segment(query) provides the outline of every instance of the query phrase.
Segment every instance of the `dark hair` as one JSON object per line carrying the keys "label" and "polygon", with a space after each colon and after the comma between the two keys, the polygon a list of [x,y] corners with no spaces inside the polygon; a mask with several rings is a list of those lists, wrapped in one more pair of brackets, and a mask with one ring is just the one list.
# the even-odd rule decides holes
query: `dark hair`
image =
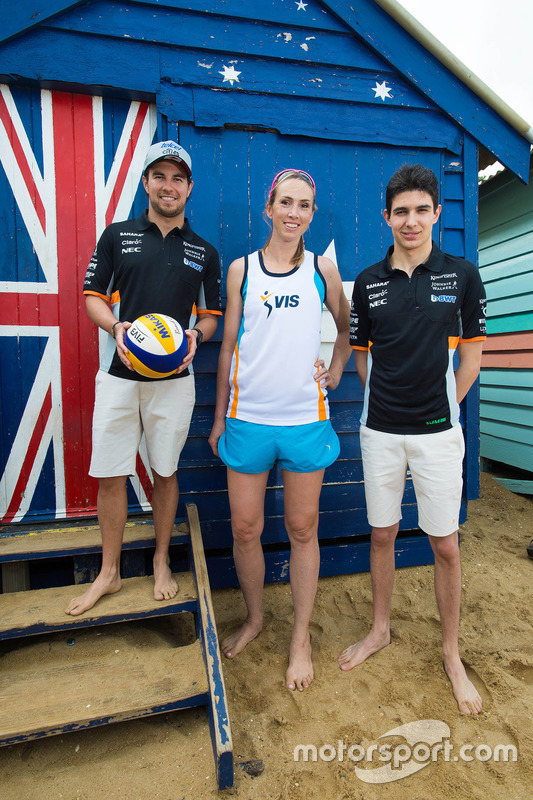
{"label": "dark hair", "polygon": [[[273,184],[266,206],[271,206],[275,201],[279,185],[287,179],[294,178],[301,180],[313,189],[313,212],[317,209],[315,191],[309,180],[303,176],[299,170],[285,170],[279,174],[279,179]],[[299,240],[295,253],[291,260],[291,264],[295,266],[300,266],[304,257],[305,248],[303,234]],[[262,249],[264,253],[272,237],[272,230]]]}
{"label": "dark hair", "polygon": [[388,183],[386,190],[386,211],[390,215],[392,206],[392,202],[395,196],[406,191],[420,191],[430,194],[435,211],[439,203],[439,193],[438,182],[436,177],[432,170],[420,164],[404,164],[393,174]]}

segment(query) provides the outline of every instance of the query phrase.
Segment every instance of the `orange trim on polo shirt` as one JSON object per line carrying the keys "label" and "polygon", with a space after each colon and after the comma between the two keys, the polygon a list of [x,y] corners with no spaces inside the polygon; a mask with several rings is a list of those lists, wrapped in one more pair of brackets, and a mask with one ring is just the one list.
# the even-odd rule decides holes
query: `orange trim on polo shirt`
{"label": "orange trim on polo shirt", "polygon": [[101,294],[101,293],[89,290],[84,290],[83,293],[84,295],[88,295],[100,297],[108,303],[110,303],[110,298],[106,295]]}
{"label": "orange trim on polo shirt", "polygon": [[199,309],[197,309],[196,315],[199,316],[202,314],[211,314],[217,316],[222,316],[223,312],[219,310]]}

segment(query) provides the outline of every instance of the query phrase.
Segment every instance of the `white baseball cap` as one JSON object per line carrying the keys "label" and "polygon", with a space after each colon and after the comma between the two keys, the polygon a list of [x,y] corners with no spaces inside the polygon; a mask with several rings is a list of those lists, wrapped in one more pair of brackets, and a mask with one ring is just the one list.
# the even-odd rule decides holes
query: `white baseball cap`
{"label": "white baseball cap", "polygon": [[186,150],[178,144],[171,140],[154,143],[148,150],[146,156],[143,169],[143,175],[151,165],[160,160],[167,159],[176,161],[184,166],[189,178],[191,177],[192,168],[192,164],[190,156]]}

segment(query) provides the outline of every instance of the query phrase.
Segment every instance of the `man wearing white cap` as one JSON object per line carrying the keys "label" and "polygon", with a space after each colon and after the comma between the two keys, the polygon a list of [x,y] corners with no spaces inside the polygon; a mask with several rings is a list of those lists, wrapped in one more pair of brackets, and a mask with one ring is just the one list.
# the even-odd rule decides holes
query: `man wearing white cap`
{"label": "man wearing white cap", "polygon": [[[99,574],[86,592],[69,603],[65,613],[79,615],[91,608],[101,596],[120,591],[120,555],[128,508],[126,480],[136,472],[135,465],[141,437],[144,433],[153,482],[152,508],[156,539],[154,559],[154,596],[156,600],[170,599],[176,595],[177,585],[170,571],[169,545],[178,503],[178,484],[176,474],[179,457],[186,440],[195,400],[194,378],[188,370],[199,344],[214,335],[220,314],[220,264],[216,249],[192,231],[185,216],[185,206],[193,188],[191,159],[188,151],[171,140],[154,143],[147,152],[142,180],[150,205],[137,219],[110,224],[101,236],[87,270],[84,288],[87,312],[91,320],[108,334],[107,348],[102,357],[96,381],[92,452],[89,474],[99,479],[98,516],[102,537],[102,566]],[[136,318],[147,313],[162,313],[177,319],[186,331],[190,349],[176,372],[168,378],[149,379],[132,370],[123,334]],[[189,329],[193,309],[198,317],[195,325]]]}

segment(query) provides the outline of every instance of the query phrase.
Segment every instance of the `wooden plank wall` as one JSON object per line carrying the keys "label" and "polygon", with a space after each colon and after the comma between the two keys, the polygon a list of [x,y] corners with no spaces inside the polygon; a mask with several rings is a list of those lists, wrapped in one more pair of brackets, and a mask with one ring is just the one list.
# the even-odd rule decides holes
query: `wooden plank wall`
{"label": "wooden plank wall", "polygon": [[503,173],[480,187],[479,239],[480,269],[487,291],[487,329],[489,335],[485,346],[482,364],[480,397],[481,455],[488,459],[533,472],[533,186],[525,186],[509,174]]}

